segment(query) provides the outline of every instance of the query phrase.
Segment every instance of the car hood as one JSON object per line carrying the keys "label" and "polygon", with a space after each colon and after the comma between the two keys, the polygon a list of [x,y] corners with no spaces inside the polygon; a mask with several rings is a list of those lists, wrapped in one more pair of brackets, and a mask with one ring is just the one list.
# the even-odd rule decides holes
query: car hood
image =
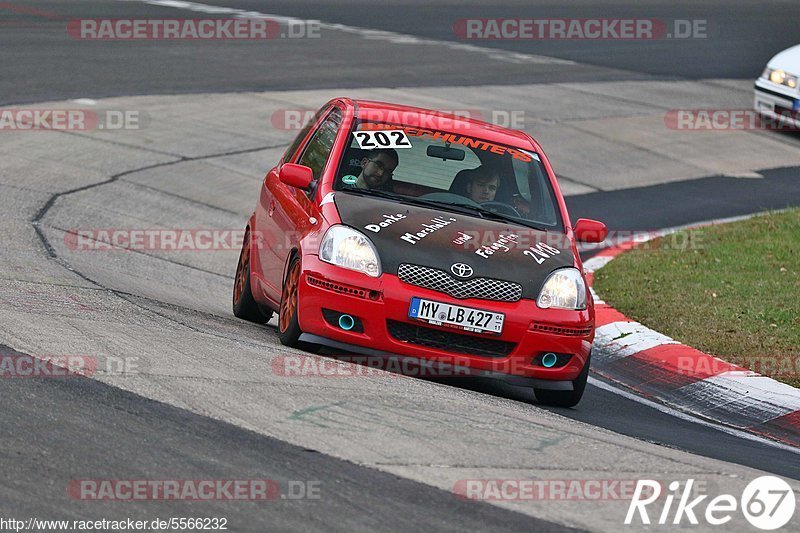
{"label": "car hood", "polygon": [[800,45],[797,45],[782,51],[776,55],[769,61],[768,66],[775,69],[781,69],[792,74],[800,75]]}
{"label": "car hood", "polygon": [[[397,275],[399,265],[406,264],[424,266],[445,271],[452,279],[462,281],[482,277],[519,283],[522,287],[522,297],[535,299],[549,273],[556,269],[575,264],[571,245],[563,233],[541,231],[514,224],[488,220],[453,212],[339,192],[334,199],[341,221],[367,235],[378,249],[383,272]],[[471,275],[459,277],[454,273],[460,269],[452,266],[459,263],[468,265],[473,270]]]}

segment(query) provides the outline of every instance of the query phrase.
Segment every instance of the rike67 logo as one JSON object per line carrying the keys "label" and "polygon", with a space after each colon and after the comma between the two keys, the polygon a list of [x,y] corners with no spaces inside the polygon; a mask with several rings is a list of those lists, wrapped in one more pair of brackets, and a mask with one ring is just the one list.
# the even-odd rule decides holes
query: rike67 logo
{"label": "rike67 logo", "polygon": [[694,479],[687,479],[681,491],[681,483],[673,480],[668,486],[669,491],[663,499],[663,506],[660,511],[647,507],[662,498],[662,484],[654,480],[638,480],[624,523],[628,525],[639,523],[649,526],[652,522],[649,511],[656,511],[654,519],[656,525],[683,525],[687,522],[692,525],[699,525],[698,517],[703,518],[707,524],[718,526],[729,523],[737,512],[741,512],[749,523],[756,528],[767,531],[776,530],[788,524],[794,515],[796,504],[794,491],[786,481],[775,476],[762,476],[752,481],[746,486],[739,499],[729,494],[722,494],[707,501],[709,495],[702,494],[693,498]]}

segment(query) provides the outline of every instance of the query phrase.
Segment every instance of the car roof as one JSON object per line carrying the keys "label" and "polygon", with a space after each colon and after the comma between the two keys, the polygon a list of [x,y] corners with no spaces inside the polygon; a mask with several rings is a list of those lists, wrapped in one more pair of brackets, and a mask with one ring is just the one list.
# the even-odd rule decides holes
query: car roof
{"label": "car roof", "polygon": [[357,119],[366,119],[379,122],[383,121],[421,128],[438,129],[456,134],[474,137],[488,141],[536,151],[542,151],[537,143],[528,135],[520,131],[506,128],[482,121],[453,114],[417,107],[370,100],[360,100],[340,99],[354,106],[354,113]]}

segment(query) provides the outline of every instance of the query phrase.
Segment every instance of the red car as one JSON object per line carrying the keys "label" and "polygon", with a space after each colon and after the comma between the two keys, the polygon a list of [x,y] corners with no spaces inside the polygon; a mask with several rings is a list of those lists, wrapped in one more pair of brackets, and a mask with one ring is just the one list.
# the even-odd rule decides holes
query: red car
{"label": "red car", "polygon": [[539,403],[567,406],[578,404],[587,382],[594,331],[594,311],[575,241],[601,242],[607,233],[603,223],[581,218],[573,227],[553,171],[540,146],[525,133],[435,111],[378,102],[340,98],[327,103],[293,141],[276,167],[267,172],[254,212],[248,221],[233,290],[233,313],[238,317],[263,324],[277,311],[280,341],[286,346],[324,346],[368,356],[413,358],[418,363],[468,369],[470,374],[502,379],[513,384],[533,387]]}

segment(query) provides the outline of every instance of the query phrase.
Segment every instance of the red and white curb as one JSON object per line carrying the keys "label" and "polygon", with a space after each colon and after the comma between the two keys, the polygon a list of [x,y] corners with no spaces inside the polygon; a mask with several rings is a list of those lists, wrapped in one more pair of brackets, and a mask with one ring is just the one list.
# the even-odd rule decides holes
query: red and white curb
{"label": "red and white curb", "polygon": [[[719,424],[778,441],[789,446],[800,448],[800,390],[682,344],[627,317],[597,297],[594,290],[590,289],[594,298],[597,328],[593,347],[592,370],[607,379],[671,407]],[[606,249],[582,263],[591,286],[595,272],[605,266],[619,254],[633,247],[634,240]],[[663,235],[669,231],[649,233],[644,240]],[[635,242],[643,242],[643,238],[637,238]]]}

